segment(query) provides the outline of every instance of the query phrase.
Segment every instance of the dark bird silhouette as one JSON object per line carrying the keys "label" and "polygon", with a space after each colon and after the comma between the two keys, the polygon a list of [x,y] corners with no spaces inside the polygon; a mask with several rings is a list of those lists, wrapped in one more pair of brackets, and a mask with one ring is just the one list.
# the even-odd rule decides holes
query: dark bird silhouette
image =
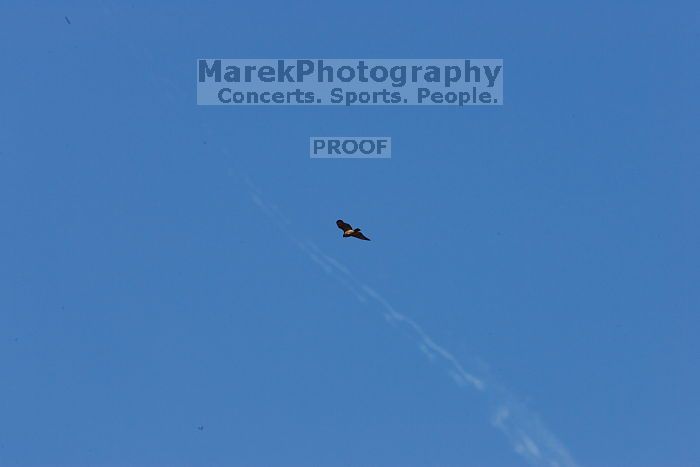
{"label": "dark bird silhouette", "polygon": [[343,237],[354,237],[363,240],[371,240],[362,233],[360,228],[353,229],[350,224],[346,223],[342,220],[336,220],[336,224],[343,232]]}
{"label": "dark bird silhouette", "polygon": [[204,427],[205,426],[201,425],[196,428],[200,431],[203,431]]}
{"label": "dark bird silhouette", "polygon": [[64,16],[64,18],[68,25],[69,24],[70,26],[71,22],[67,16]]}

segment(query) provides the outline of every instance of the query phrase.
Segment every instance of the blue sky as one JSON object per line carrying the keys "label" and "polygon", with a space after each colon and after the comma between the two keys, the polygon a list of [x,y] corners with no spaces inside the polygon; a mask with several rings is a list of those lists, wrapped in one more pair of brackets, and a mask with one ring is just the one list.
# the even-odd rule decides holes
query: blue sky
{"label": "blue sky", "polygon": [[[700,464],[698,339],[699,213],[697,6],[689,2],[384,3],[188,2],[9,2],[2,5],[0,103],[0,464],[13,466],[289,465],[474,466],[478,465],[685,466]],[[200,57],[504,58],[504,106],[471,108],[411,107],[196,107],[195,60]],[[309,160],[309,135],[391,135],[392,160]],[[339,217],[362,227],[373,242],[342,239],[334,223]],[[483,390],[465,382],[466,374],[483,383]]]}

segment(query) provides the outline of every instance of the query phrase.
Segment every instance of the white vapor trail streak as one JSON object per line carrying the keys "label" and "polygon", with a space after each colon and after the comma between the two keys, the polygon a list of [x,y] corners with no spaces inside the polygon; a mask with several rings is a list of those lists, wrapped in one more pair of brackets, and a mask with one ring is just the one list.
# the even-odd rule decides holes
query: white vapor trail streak
{"label": "white vapor trail streak", "polygon": [[[421,326],[409,317],[397,311],[388,301],[372,288],[356,279],[349,269],[330,256],[324,253],[313,242],[303,241],[291,236],[292,242],[329,276],[347,289],[362,303],[368,303],[371,299],[378,305],[384,317],[389,324],[407,333],[420,350],[432,363],[440,365],[459,388],[472,388],[485,397],[492,411],[491,424],[505,435],[515,452],[532,465],[540,467],[578,467],[566,448],[551,431],[546,428],[537,414],[486,374],[478,376],[466,370],[455,356],[432,339]],[[281,218],[284,223],[290,224],[276,206],[263,200],[258,191],[246,178],[252,202],[277,225]],[[285,236],[289,236],[289,232],[285,232]]]}

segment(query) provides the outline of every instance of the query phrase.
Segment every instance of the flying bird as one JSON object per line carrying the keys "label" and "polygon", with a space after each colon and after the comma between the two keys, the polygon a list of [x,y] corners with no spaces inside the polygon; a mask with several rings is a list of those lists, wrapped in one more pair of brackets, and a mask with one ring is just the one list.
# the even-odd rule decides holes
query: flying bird
{"label": "flying bird", "polygon": [[360,228],[353,229],[350,224],[346,223],[342,220],[336,220],[336,224],[343,232],[343,237],[354,237],[363,240],[371,240],[362,233]]}

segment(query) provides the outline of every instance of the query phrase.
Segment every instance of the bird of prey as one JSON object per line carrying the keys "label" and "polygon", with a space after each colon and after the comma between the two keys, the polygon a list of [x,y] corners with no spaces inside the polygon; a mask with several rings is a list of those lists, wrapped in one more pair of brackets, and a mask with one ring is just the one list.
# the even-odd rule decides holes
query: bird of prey
{"label": "bird of prey", "polygon": [[343,232],[343,237],[354,237],[363,240],[371,240],[362,233],[360,228],[353,229],[351,225],[346,223],[342,220],[336,220],[336,224]]}

